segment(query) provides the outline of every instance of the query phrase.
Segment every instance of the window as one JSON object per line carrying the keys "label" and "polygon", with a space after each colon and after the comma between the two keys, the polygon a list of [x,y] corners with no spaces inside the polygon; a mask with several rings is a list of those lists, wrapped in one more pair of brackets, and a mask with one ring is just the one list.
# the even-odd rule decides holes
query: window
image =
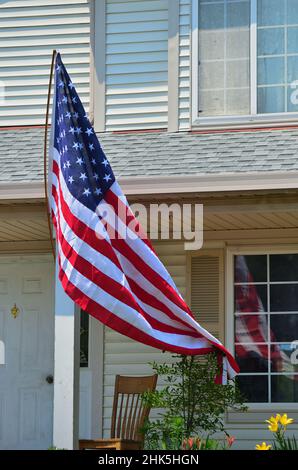
{"label": "window", "polygon": [[82,310],[81,309],[80,320],[80,367],[88,367],[89,363],[89,314]]}
{"label": "window", "polygon": [[298,0],[193,0],[194,5],[193,36],[193,107],[194,119],[201,122],[219,119],[242,121],[257,119],[269,120],[282,118],[291,119],[291,113],[298,113]]}
{"label": "window", "polygon": [[258,403],[297,402],[298,398],[298,367],[296,354],[298,334],[298,254],[260,254],[255,255],[234,255],[234,280],[233,284],[234,298],[234,334],[235,356],[241,370],[237,379],[242,391],[249,401]]}

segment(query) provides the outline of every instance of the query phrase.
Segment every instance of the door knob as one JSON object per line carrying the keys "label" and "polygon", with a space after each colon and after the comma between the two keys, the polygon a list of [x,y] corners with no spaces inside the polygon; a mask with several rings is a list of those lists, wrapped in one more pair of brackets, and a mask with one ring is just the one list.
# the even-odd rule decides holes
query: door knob
{"label": "door knob", "polygon": [[53,375],[48,375],[46,378],[46,382],[49,384],[53,384],[54,380]]}

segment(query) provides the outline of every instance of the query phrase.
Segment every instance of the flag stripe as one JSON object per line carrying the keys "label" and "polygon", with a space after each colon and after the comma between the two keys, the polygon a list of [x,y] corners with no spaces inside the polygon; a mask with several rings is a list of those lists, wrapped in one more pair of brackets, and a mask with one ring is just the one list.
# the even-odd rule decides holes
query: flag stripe
{"label": "flag stripe", "polygon": [[[75,237],[69,225],[68,226],[66,220],[75,227],[77,222],[70,212],[67,213],[67,206],[64,201],[62,192],[60,192],[60,206],[61,210],[60,213],[62,217],[62,232],[66,234],[67,237],[72,240],[72,244],[78,240],[82,256],[86,250],[90,249],[90,245],[85,245],[83,239],[79,239]],[[139,288],[138,284],[134,282],[135,287],[134,292],[136,296],[141,297],[141,301],[147,302],[150,296],[151,300],[150,304],[152,307],[159,308],[159,311],[164,313],[173,320],[172,326],[178,326],[177,319],[170,308],[169,308],[164,304],[155,299],[156,291],[155,286],[149,283],[147,285],[153,292],[153,294],[149,294],[145,297],[144,295],[145,291]],[[118,279],[118,282],[121,282],[120,272],[124,275],[122,271],[117,272],[115,267],[108,256],[101,258],[103,256],[109,254],[108,243],[105,250],[97,256],[95,250],[89,251],[89,254],[84,256],[86,260],[90,259],[97,262],[99,264],[104,264],[103,268],[108,272],[110,277]],[[191,331],[190,326],[185,323],[180,321],[180,326],[184,325],[188,331]],[[53,192],[58,206],[56,191],[56,187]],[[131,284],[132,278],[126,276],[128,280],[127,284]],[[176,307],[171,304],[170,303],[171,308]],[[119,265],[116,266],[119,270]],[[64,219],[65,225],[63,222]],[[107,268],[110,267],[110,270]],[[180,314],[179,310],[178,314]]]}

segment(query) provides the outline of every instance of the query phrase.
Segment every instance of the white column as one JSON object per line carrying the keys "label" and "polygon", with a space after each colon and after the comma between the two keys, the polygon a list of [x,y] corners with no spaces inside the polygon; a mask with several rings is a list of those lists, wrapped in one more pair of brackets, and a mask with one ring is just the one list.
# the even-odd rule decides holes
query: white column
{"label": "white column", "polygon": [[53,429],[53,446],[60,449],[76,449],[78,445],[79,411],[79,384],[80,362],[80,348],[79,344],[80,336],[80,322],[79,309],[69,297],[65,293],[58,277],[57,263],[56,265],[55,300],[55,345],[54,368],[54,396]]}

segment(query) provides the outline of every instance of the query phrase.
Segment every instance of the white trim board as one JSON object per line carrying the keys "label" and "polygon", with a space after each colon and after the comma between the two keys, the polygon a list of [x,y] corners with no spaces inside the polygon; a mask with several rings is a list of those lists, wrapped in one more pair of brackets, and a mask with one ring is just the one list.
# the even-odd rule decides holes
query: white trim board
{"label": "white trim board", "polygon": [[[126,195],[137,195],[181,193],[210,193],[226,191],[228,192],[239,191],[266,190],[298,189],[298,171],[293,171],[289,172],[265,172],[243,173],[238,174],[234,173],[229,173],[218,175],[192,175],[162,176],[134,177],[119,177],[118,181]],[[44,186],[42,182],[36,183],[4,183],[0,184],[0,200],[40,199],[44,199]]]}

